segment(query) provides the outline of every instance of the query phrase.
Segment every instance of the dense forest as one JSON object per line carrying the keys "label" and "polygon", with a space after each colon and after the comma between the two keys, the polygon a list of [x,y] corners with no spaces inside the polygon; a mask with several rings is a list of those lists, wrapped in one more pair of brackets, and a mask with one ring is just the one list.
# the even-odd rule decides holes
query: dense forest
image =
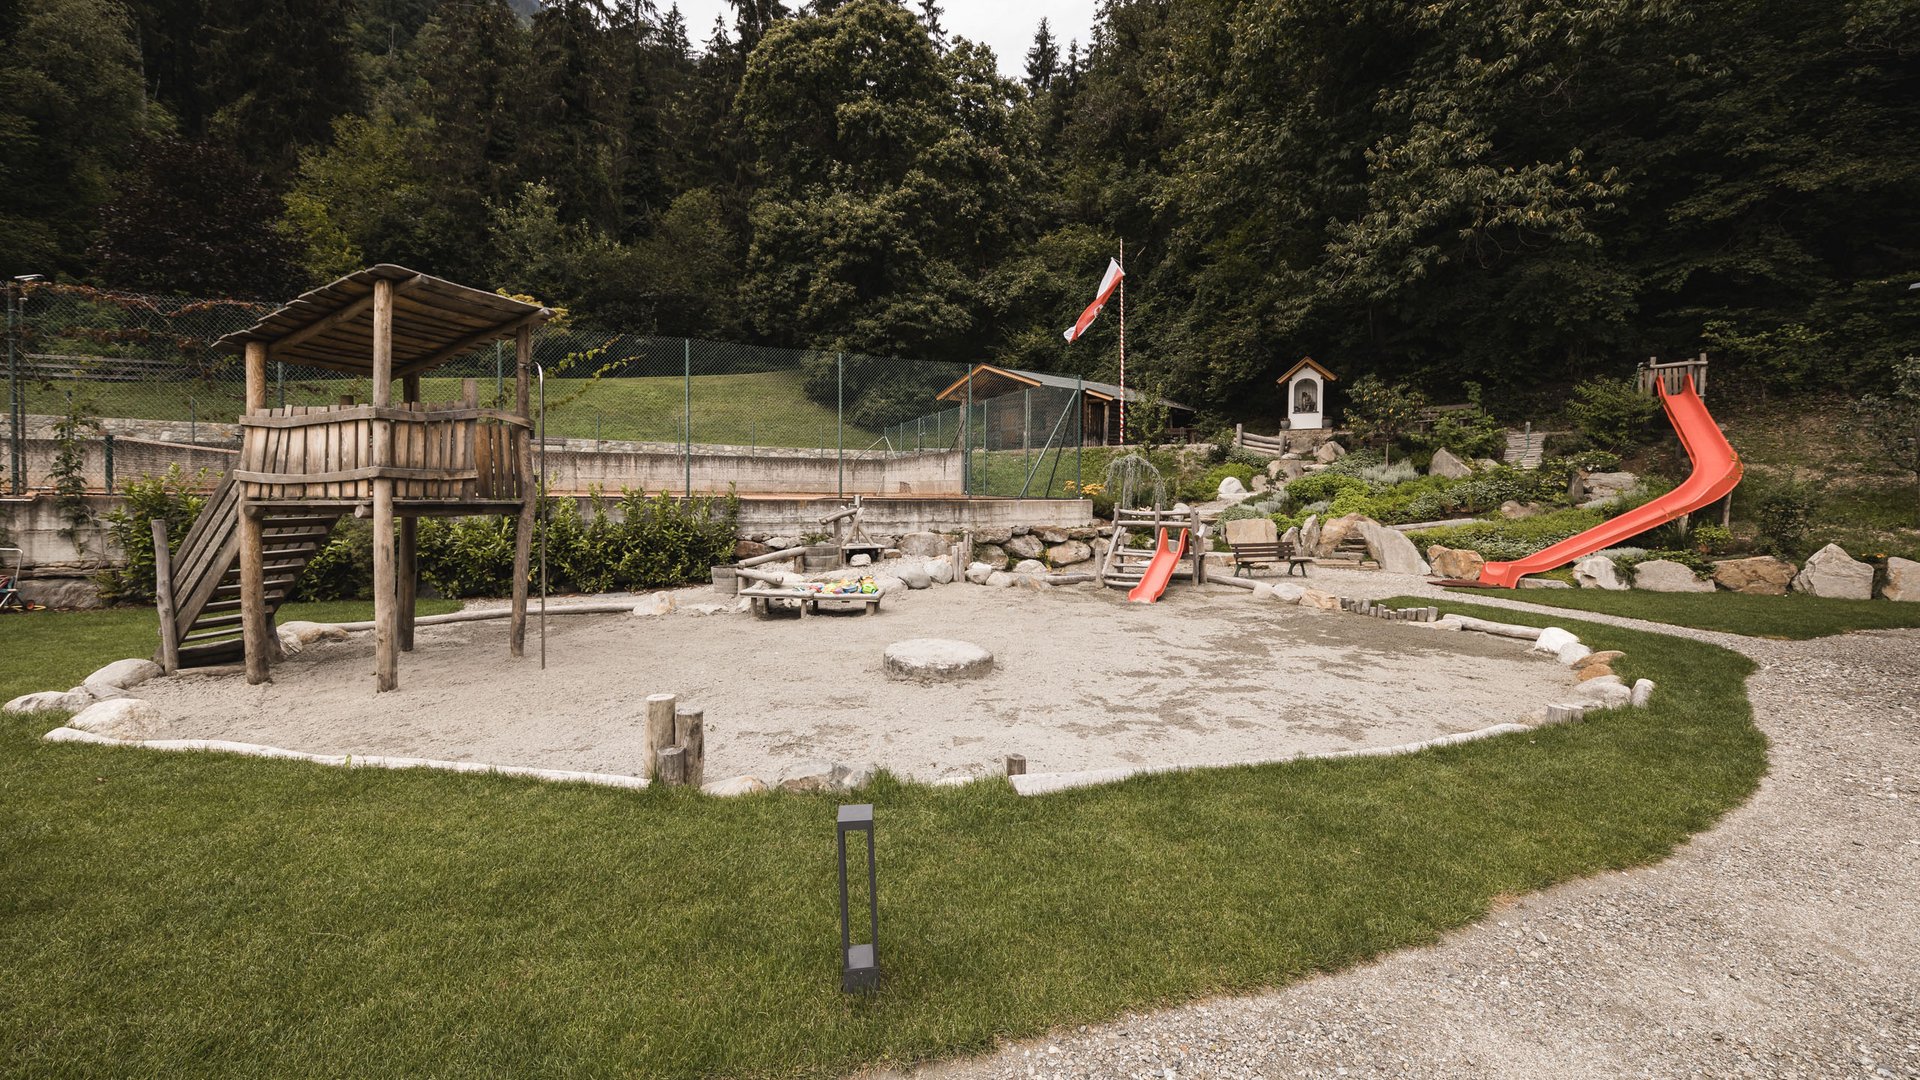
{"label": "dense forest", "polygon": [[734,17],[706,28],[636,0],[0,0],[0,269],[161,293],[279,298],[377,260],[534,295],[600,324],[640,331],[1112,375],[1114,319],[1069,347],[1060,336],[1125,241],[1130,368],[1175,394],[1225,412],[1259,409],[1274,373],[1308,352],[1342,371],[1420,380],[1439,396],[1464,386],[1551,387],[1646,356],[1708,349],[1768,385],[1870,389],[1916,345],[1920,270],[1920,3],[1915,0],[1108,0],[1085,43],[1040,25],[1015,79],[981,46],[945,32],[934,0],[817,0],[791,11],[778,0],[735,0]]}

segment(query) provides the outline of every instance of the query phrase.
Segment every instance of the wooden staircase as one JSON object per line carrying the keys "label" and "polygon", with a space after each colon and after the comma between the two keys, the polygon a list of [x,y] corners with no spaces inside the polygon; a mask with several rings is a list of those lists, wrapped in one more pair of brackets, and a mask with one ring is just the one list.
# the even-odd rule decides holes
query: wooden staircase
{"label": "wooden staircase", "polygon": [[[175,617],[181,667],[209,666],[243,660],[239,554],[239,488],[229,473],[211,496],[173,557]],[[285,599],[302,571],[322,546],[343,511],[333,507],[274,509],[263,520],[266,602],[269,619]]]}

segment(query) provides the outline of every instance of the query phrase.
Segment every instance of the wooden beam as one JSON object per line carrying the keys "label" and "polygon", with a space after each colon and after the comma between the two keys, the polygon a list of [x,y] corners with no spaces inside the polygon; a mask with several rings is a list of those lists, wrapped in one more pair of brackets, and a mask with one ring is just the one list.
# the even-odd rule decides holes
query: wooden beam
{"label": "wooden beam", "polygon": [[[374,633],[376,693],[397,688],[397,559],[394,514],[395,481],[385,476],[373,479],[373,540],[375,627]],[[372,356],[372,405],[383,409],[391,405],[393,369],[392,360],[392,282],[378,279],[374,284]],[[392,466],[392,420],[375,419],[372,432],[372,457],[375,466]]]}
{"label": "wooden beam", "polygon": [[[511,597],[510,652],[515,658],[524,655],[528,588],[532,538],[540,490],[532,474],[531,438],[523,435],[513,438],[520,448],[517,468],[521,471],[522,503],[515,535],[515,557]],[[531,325],[520,326],[516,333],[516,411],[522,418],[530,418]]]}
{"label": "wooden beam", "polygon": [[[408,291],[425,281],[423,274],[397,282],[389,280],[375,281],[375,291],[271,343],[270,350],[276,354],[292,349],[337,327],[347,324],[375,307],[381,286],[385,285],[389,291],[389,302],[392,294]],[[248,342],[249,350],[256,343]],[[263,351],[269,347],[262,342]]]}
{"label": "wooden beam", "polygon": [[408,362],[397,372],[402,375],[409,375],[431,368],[454,358],[476,347],[520,331],[528,331],[535,324],[551,313],[543,308],[512,321],[471,334],[442,349],[423,358]]}
{"label": "wooden beam", "polygon": [[154,545],[157,608],[160,627],[160,660],[164,673],[171,675],[179,668],[179,633],[173,586],[172,564],[166,520],[155,517],[149,521]]}
{"label": "wooden beam", "polygon": [[268,637],[271,631],[266,608],[262,521],[259,516],[245,512],[244,504],[239,519],[239,546],[243,641],[246,674],[248,683],[254,685],[270,682],[270,652]]}
{"label": "wooden beam", "polygon": [[245,346],[245,413],[257,413],[266,409],[266,370],[267,346],[263,341],[248,341]]}

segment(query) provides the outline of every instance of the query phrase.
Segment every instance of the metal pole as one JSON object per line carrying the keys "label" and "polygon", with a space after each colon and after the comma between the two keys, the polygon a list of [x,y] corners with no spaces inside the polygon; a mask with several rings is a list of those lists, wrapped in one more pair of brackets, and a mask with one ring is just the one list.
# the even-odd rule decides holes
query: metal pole
{"label": "metal pole", "polygon": [[6,285],[6,317],[8,376],[8,404],[10,428],[9,449],[12,493],[17,495],[25,494],[24,475],[23,432],[24,410],[21,400],[19,361],[16,342],[18,319],[15,284],[9,281]]}
{"label": "metal pole", "polygon": [[284,374],[284,361],[276,361],[276,375],[278,406],[283,410],[286,406],[286,400]]}
{"label": "metal pole", "polygon": [[974,369],[970,367],[966,382],[966,404],[960,432],[963,442],[962,464],[963,468],[963,494],[970,498],[973,493],[971,462],[972,453],[971,438],[971,429],[973,401],[972,376]]}
{"label": "metal pole", "polygon": [[1082,490],[1084,486],[1082,472],[1084,449],[1084,421],[1085,405],[1083,377],[1076,377],[1076,459],[1075,480],[1076,490]]}
{"label": "metal pole", "polygon": [[502,355],[503,343],[496,341],[494,350],[495,356],[496,380],[496,393],[494,399],[497,402],[501,401],[504,395],[504,372]]}
{"label": "metal pole", "polygon": [[690,339],[683,338],[683,459],[685,471],[685,492],[687,497],[691,497],[691,466],[690,462],[691,444],[691,350]]}
{"label": "metal pole", "polygon": [[548,592],[548,515],[547,494],[544,488],[547,472],[547,453],[545,420],[546,406],[544,370],[543,365],[535,364],[539,387],[540,410],[538,436],[540,443],[540,489],[537,495],[539,500],[540,578],[539,634],[540,640],[540,666],[543,671],[546,666],[546,604]]}
{"label": "metal pole", "polygon": [[1121,267],[1121,278],[1119,283],[1118,312],[1119,356],[1119,385],[1120,389],[1119,418],[1120,425],[1119,436],[1120,445],[1126,446],[1126,410],[1127,398],[1125,336],[1125,314],[1126,278],[1124,266],[1124,239],[1119,240],[1119,256],[1118,261]]}
{"label": "metal pole", "polygon": [[845,497],[844,484],[844,353],[836,353],[837,397],[836,422],[836,453],[838,472],[838,497]]}
{"label": "metal pole", "polygon": [[110,494],[115,490],[114,435],[110,430],[103,433],[104,455],[105,489]]}
{"label": "metal pole", "polygon": [[190,396],[188,400],[190,427],[190,444],[197,445],[197,416],[194,399]]}

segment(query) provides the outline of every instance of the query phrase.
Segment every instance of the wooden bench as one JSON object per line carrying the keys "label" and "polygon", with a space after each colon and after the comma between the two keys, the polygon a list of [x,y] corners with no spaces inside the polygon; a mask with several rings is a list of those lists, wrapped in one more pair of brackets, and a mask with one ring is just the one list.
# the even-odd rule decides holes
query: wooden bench
{"label": "wooden bench", "polygon": [[1302,576],[1307,576],[1307,569],[1314,561],[1311,557],[1298,554],[1293,544],[1281,541],[1230,544],[1236,574],[1245,566],[1276,565],[1286,562],[1289,576],[1297,569]]}
{"label": "wooden bench", "polygon": [[865,614],[878,614],[882,597],[880,593],[831,594],[802,589],[764,587],[757,586],[739,590],[737,595],[748,598],[753,614],[765,616],[771,607],[771,601],[778,599],[798,599],[803,617],[809,614],[819,614],[819,603],[865,604]]}

